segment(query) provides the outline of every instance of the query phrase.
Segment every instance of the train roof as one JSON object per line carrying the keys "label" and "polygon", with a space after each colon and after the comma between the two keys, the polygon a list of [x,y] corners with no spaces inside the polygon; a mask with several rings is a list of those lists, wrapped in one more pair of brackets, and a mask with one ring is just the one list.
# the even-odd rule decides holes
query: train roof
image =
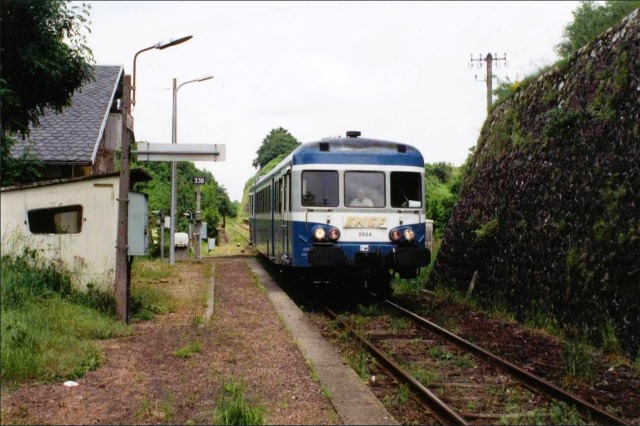
{"label": "train roof", "polygon": [[314,142],[305,143],[293,151],[291,160],[293,165],[304,164],[364,164],[397,165],[424,167],[424,161],[420,152],[413,146],[401,143],[381,140],[364,138],[347,137],[345,138],[327,139]]}
{"label": "train roof", "polygon": [[270,172],[260,177],[256,183],[260,183],[272,175],[278,173],[285,165],[324,164],[343,164],[394,165],[424,167],[424,158],[417,148],[403,143],[374,139],[355,137],[325,139],[318,141],[304,143],[295,149]]}

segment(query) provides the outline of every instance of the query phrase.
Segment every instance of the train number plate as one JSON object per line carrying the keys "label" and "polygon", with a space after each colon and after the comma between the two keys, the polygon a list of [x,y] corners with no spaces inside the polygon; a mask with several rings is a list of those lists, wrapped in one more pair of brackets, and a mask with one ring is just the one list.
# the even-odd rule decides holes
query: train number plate
{"label": "train number plate", "polygon": [[372,232],[364,231],[360,231],[358,234],[359,237],[370,237],[372,236]]}

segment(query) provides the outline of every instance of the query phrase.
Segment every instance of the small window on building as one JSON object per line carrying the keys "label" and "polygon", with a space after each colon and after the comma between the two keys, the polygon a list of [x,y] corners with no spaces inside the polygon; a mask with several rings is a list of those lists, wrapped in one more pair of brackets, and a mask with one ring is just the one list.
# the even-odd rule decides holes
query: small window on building
{"label": "small window on building", "polygon": [[80,205],[67,206],[52,208],[32,210],[28,211],[28,217],[29,229],[32,234],[76,234],[80,233],[82,229],[83,213],[83,207]]}

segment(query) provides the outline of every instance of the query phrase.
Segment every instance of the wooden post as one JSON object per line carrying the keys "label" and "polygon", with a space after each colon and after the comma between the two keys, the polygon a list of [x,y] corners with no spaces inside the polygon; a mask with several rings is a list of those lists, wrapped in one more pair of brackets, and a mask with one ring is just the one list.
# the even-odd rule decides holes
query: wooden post
{"label": "wooden post", "polygon": [[118,319],[125,324],[129,322],[129,303],[130,275],[129,271],[130,267],[128,260],[128,195],[130,183],[130,138],[128,122],[130,108],[131,76],[125,74],[123,84],[122,113],[122,131],[121,162],[119,182],[118,207],[118,223],[116,253],[115,282],[116,311]]}
{"label": "wooden post", "polygon": [[494,59],[490,53],[486,56],[485,60],[487,67],[487,75],[486,79],[487,91],[487,111],[488,115],[491,112],[493,92],[492,85],[493,74],[492,71],[492,64]]}

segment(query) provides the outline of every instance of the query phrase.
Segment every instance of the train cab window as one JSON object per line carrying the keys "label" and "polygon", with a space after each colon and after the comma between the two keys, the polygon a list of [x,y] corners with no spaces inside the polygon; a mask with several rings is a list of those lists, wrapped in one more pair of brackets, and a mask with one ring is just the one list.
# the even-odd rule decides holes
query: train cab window
{"label": "train cab window", "polygon": [[353,172],[345,172],[344,178],[345,180],[345,203],[347,207],[385,207],[385,175],[381,172],[369,172],[361,171]]}
{"label": "train cab window", "polygon": [[422,190],[421,177],[420,173],[410,172],[392,172],[390,176],[391,194],[391,203],[392,207],[401,208],[418,208],[422,207]]}
{"label": "train cab window", "polygon": [[338,206],[339,196],[338,172],[334,171],[306,171],[302,173],[302,206],[315,207],[313,206],[330,207],[334,207]]}

